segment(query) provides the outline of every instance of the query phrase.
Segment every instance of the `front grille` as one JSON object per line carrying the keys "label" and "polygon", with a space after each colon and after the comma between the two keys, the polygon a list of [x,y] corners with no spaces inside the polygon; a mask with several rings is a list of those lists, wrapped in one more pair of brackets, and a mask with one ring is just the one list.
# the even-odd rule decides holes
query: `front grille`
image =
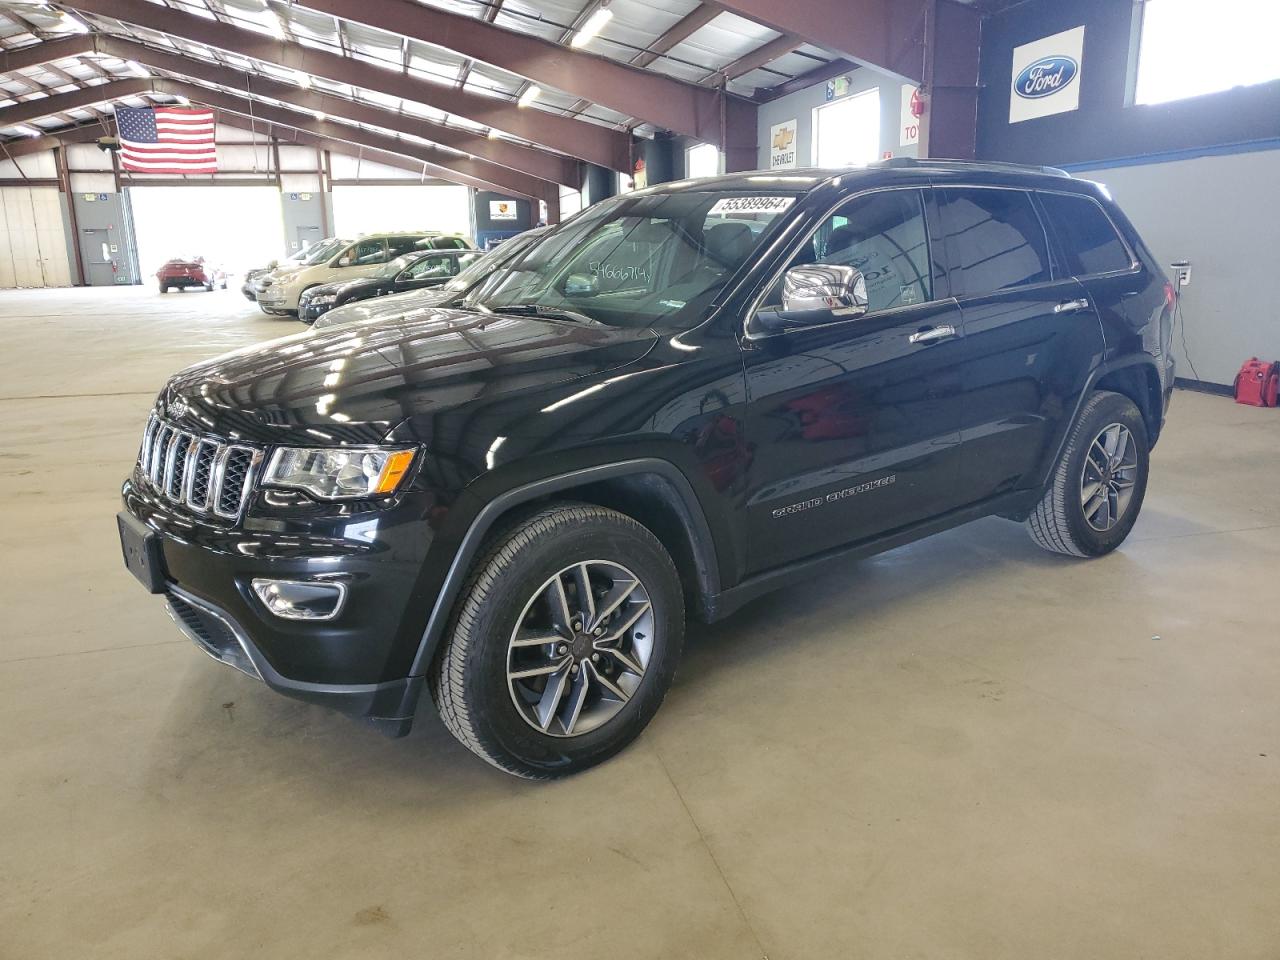
{"label": "front grille", "polygon": [[231,520],[239,519],[251,491],[255,472],[262,455],[258,448],[233,443],[183,430],[153,415],[148,421],[139,458],[139,469],[152,488],[169,500],[184,505],[200,515],[212,515]]}

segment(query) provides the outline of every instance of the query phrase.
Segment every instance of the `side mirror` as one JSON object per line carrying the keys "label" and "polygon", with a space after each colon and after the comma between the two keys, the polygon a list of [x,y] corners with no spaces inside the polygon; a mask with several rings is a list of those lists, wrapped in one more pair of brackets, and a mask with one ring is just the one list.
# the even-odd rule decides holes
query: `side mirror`
{"label": "side mirror", "polygon": [[274,270],[278,265],[278,260],[271,260],[267,266],[267,272]]}
{"label": "side mirror", "polygon": [[347,256],[342,256],[344,257],[339,258],[336,265],[338,267],[345,267],[350,266],[353,262],[351,257]]}
{"label": "side mirror", "polygon": [[598,280],[596,276],[589,274],[571,274],[565,279],[564,290],[564,295],[574,297],[588,297],[595,296],[598,292]]}
{"label": "side mirror", "polygon": [[858,316],[866,312],[868,301],[865,279],[859,270],[851,266],[836,264],[812,264],[792,267],[784,274],[781,313],[785,315],[810,313],[814,311],[822,311],[846,317]]}

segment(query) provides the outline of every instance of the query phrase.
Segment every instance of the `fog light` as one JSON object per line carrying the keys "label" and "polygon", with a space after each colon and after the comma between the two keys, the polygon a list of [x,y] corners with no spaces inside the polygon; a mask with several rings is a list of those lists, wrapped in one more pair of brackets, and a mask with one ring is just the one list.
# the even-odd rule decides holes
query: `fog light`
{"label": "fog light", "polygon": [[296,581],[254,578],[252,582],[252,588],[265,607],[273,614],[284,619],[297,620],[330,620],[336,617],[343,607],[348,587],[342,582]]}

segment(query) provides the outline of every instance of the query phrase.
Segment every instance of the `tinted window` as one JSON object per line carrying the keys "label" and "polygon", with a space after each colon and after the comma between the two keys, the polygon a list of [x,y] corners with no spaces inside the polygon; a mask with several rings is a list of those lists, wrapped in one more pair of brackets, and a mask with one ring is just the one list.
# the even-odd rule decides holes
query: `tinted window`
{"label": "tinted window", "polygon": [[422,279],[452,276],[456,269],[456,258],[442,255],[424,257],[414,263],[406,272],[406,278]]}
{"label": "tinted window", "polygon": [[395,236],[387,238],[387,242],[390,250],[390,256],[394,258],[411,251],[419,249],[419,242],[422,238],[419,236]]}
{"label": "tinted window", "polygon": [[[788,266],[816,263],[841,264],[856,267],[866,279],[869,312],[930,301],[933,297],[929,252],[921,196],[917,190],[898,190],[870,194],[851,200],[826,219]],[[770,302],[780,302],[780,283],[771,293]]]}
{"label": "tinted window", "polygon": [[970,296],[1052,279],[1045,230],[1028,194],[1022,191],[999,189],[955,189],[938,191],[942,219],[946,230],[951,267],[961,272],[961,289]]}
{"label": "tinted window", "polygon": [[367,265],[385,262],[388,258],[385,243],[382,239],[359,241],[346,254],[352,261],[353,265]]}
{"label": "tinted window", "polygon": [[519,309],[569,310],[604,323],[629,326],[654,324],[683,329],[705,318],[705,310],[736,270],[750,257],[765,229],[794,205],[794,194],[771,191],[748,195],[712,190],[686,190],[628,195],[594,205],[550,233],[470,295],[490,310]]}
{"label": "tinted window", "polygon": [[1132,266],[1130,255],[1109,219],[1097,203],[1088,198],[1053,194],[1041,194],[1040,198],[1047,214],[1057,231],[1067,259],[1067,265],[1072,274],[1078,276],[1128,269]]}

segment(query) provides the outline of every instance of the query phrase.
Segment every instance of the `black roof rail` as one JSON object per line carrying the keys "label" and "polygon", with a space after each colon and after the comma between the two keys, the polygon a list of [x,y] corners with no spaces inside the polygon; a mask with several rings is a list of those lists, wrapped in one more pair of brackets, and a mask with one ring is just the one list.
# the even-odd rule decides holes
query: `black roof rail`
{"label": "black roof rail", "polygon": [[920,159],[908,157],[896,157],[881,162],[881,166],[889,168],[905,168],[922,166],[961,167],[975,167],[996,170],[1007,170],[1011,172],[1035,173],[1064,178],[1071,178],[1067,171],[1055,167],[1018,164],[1013,162],[968,160],[937,158],[928,158]]}

